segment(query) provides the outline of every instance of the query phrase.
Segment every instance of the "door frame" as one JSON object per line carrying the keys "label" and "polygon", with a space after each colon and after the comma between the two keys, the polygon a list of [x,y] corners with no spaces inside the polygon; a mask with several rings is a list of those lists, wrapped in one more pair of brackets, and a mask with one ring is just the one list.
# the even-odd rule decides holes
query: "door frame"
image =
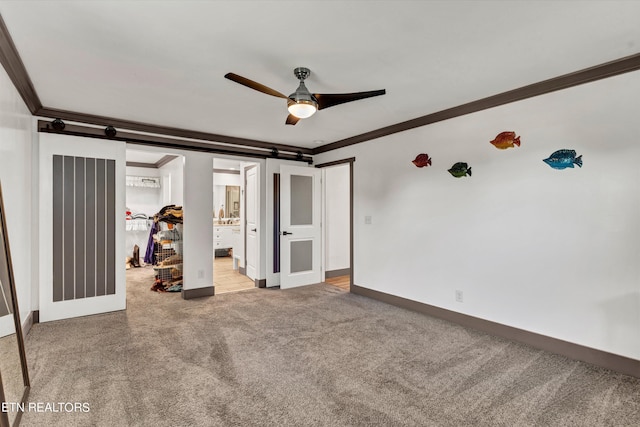
{"label": "door frame", "polygon": [[[256,270],[254,279],[252,279],[255,287],[265,287],[266,279],[260,278],[263,273],[264,235],[262,230],[265,226],[265,219],[263,216],[264,191],[263,184],[266,161],[264,159],[233,154],[232,155],[213,153],[213,160],[230,160],[240,162],[240,196],[241,200],[240,219],[240,228],[242,247],[241,251],[242,259],[238,266],[238,273],[248,278],[246,273],[247,261],[247,246],[246,237],[247,233],[246,220],[246,171],[252,169],[256,169],[256,192],[257,198],[256,202],[257,238]],[[213,274],[213,282],[215,283],[217,272],[214,267]],[[216,184],[214,180],[214,188]]]}
{"label": "door frame", "polygon": [[[346,164],[349,164],[349,224],[350,228],[349,233],[349,246],[350,280],[350,288],[354,283],[354,214],[354,196],[353,192],[354,188],[354,163],[357,159],[354,157],[353,157],[343,159],[315,165],[316,168],[324,168]],[[325,232],[322,235],[322,243],[323,251],[326,244],[325,237]],[[326,217],[326,204],[323,205],[323,218]],[[324,282],[325,267],[326,267],[323,262],[322,274]],[[325,184],[323,178],[323,195]]]}
{"label": "door frame", "polygon": [[[244,241],[243,268],[241,273],[248,277],[247,272],[247,259],[248,247],[247,242],[248,238],[247,215],[247,172],[252,169],[256,169],[256,221],[257,219],[256,228],[263,223],[260,214],[260,163],[256,162],[250,165],[242,167],[243,171],[243,213],[241,222],[244,230],[243,237]],[[260,284],[258,279],[260,268],[260,257],[261,251],[260,247],[261,243],[260,236],[260,229],[256,233],[256,251],[255,270],[256,270],[254,279],[255,287],[259,287]]]}

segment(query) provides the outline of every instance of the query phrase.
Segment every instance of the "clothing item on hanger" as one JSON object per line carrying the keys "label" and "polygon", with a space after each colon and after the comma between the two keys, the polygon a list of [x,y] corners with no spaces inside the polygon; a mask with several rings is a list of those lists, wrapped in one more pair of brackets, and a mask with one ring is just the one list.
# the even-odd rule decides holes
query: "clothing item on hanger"
{"label": "clothing item on hanger", "polygon": [[154,220],[151,227],[145,254],[144,261],[146,264],[150,264],[155,265],[156,249],[156,243],[154,239],[154,234],[157,234],[159,230],[159,224]]}

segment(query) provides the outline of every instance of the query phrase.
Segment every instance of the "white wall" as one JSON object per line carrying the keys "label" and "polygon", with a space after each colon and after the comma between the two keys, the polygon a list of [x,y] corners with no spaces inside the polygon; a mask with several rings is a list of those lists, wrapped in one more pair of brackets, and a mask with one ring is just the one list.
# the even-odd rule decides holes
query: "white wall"
{"label": "white wall", "polygon": [[[126,186],[126,205],[134,212],[141,212],[151,216],[159,211],[163,207],[162,192],[162,188],[138,187]],[[162,176],[160,170],[155,168],[146,168],[126,166],[126,172],[127,176],[156,177]]]}
{"label": "white wall", "polygon": [[[317,163],[354,156],[355,247],[354,278],[357,285],[640,360],[640,262],[640,206],[639,145],[640,72],[634,72],[438,123],[316,156]],[[553,152],[562,148],[575,149],[584,158],[584,168],[554,170],[541,161]],[[522,138],[522,147],[499,151],[489,143],[500,131],[515,130]],[[455,179],[446,170],[459,160],[471,164],[473,176]],[[433,159],[433,166],[420,169],[410,163],[418,153],[428,153]],[[455,290],[463,291],[464,303],[455,302]],[[364,225],[364,216],[372,216],[372,224]]]}
{"label": "white wall", "polygon": [[325,271],[331,271],[350,268],[349,249],[349,228],[350,230],[349,217],[350,198],[349,191],[349,164],[343,164],[338,166],[328,167],[324,169],[324,187],[325,217],[324,222],[325,244]]}
{"label": "white wall", "polygon": [[184,280],[183,287],[186,290],[213,286],[213,233],[211,208],[213,203],[213,182],[211,178],[213,158],[211,154],[195,152],[185,152],[184,165],[184,213],[183,236],[184,253],[183,276]]}
{"label": "white wall", "polygon": [[240,186],[240,174],[220,173],[213,173],[213,179],[214,185],[227,186]]}
{"label": "white wall", "polygon": [[[32,192],[32,185],[38,186],[32,176],[32,158],[34,150],[33,134],[34,126],[32,116],[3,68],[0,66],[0,180],[2,186],[10,249],[21,319],[23,324],[32,308],[32,289],[35,281],[32,273],[37,273],[32,256],[33,224],[37,222],[37,210],[33,207]],[[37,266],[37,257],[34,262]]]}
{"label": "white wall", "polygon": [[[184,203],[183,193],[184,187],[184,158],[181,156],[178,157],[160,168],[159,167],[160,174],[163,178],[161,185],[162,185],[162,205],[165,206],[170,204],[174,204],[181,207]],[[184,153],[181,150],[180,153]]]}

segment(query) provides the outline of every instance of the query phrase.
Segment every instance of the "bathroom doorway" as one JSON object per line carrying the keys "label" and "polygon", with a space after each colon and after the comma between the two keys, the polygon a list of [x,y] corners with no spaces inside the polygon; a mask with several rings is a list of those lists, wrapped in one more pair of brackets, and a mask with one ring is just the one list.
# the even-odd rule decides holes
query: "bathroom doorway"
{"label": "bathroom doorway", "polygon": [[[255,242],[255,217],[257,210],[257,189],[254,182],[251,178],[259,166],[256,162],[239,159],[227,158],[214,158],[213,165],[213,185],[214,189],[213,202],[213,220],[214,268],[213,274],[215,290],[215,294],[234,292],[255,288],[255,267],[252,262],[256,255],[251,251],[259,249]],[[246,174],[247,170],[252,171],[249,183]],[[247,188],[251,194],[247,201]]]}

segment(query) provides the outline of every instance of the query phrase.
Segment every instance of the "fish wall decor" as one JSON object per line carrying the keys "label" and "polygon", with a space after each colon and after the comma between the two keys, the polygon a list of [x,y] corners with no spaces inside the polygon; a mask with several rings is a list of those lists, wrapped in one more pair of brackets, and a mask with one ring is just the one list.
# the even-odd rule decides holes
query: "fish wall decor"
{"label": "fish wall decor", "polygon": [[470,168],[467,163],[463,162],[457,162],[447,171],[453,176],[457,178],[463,177],[466,175],[472,176],[471,166]]}
{"label": "fish wall decor", "polygon": [[542,160],[546,163],[552,168],[557,169],[574,168],[574,164],[578,165],[581,168],[583,164],[582,155],[576,157],[576,151],[569,149],[562,149],[554,152],[547,158]]}
{"label": "fish wall decor", "polygon": [[512,131],[505,131],[497,135],[494,140],[489,142],[497,148],[504,150],[504,149],[511,148],[516,146],[520,147],[521,143],[520,140],[520,136],[516,137],[516,133]]}
{"label": "fish wall decor", "polygon": [[432,160],[428,155],[423,153],[424,154],[419,154],[412,162],[415,166],[421,168],[432,165]]}

